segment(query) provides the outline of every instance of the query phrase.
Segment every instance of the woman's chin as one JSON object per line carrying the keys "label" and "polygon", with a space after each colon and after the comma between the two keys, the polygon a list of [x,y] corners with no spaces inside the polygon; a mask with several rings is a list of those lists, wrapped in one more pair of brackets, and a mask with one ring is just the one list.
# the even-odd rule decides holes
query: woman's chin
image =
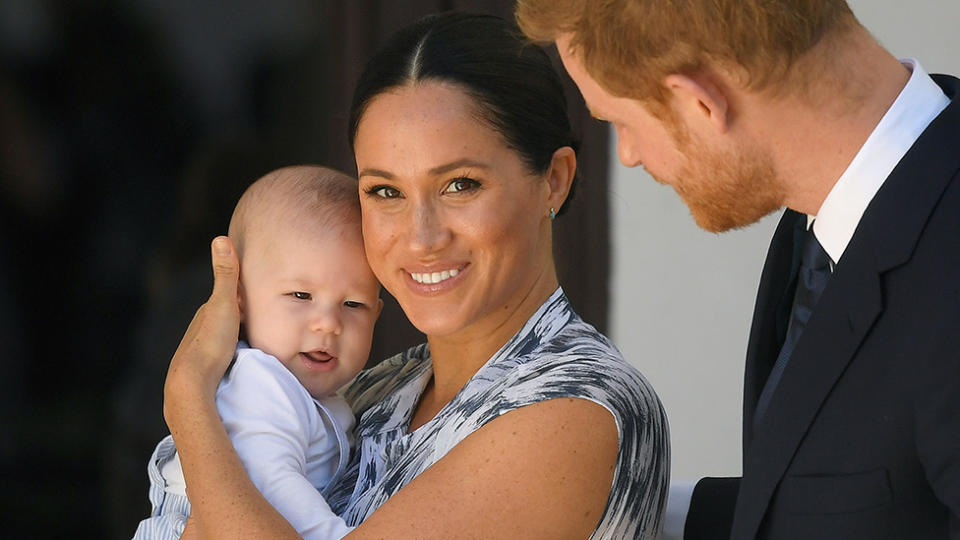
{"label": "woman's chin", "polygon": [[426,335],[432,337],[441,337],[453,334],[461,330],[464,326],[458,317],[454,317],[450,315],[445,316],[434,313],[413,313],[404,309],[404,311],[413,326]]}

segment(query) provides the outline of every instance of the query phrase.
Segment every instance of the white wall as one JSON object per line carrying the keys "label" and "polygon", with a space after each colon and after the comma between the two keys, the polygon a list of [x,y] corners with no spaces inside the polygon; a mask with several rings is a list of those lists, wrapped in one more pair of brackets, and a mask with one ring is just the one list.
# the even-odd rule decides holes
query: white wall
{"label": "white wall", "polygon": [[[697,229],[687,210],[672,189],[655,183],[642,169],[627,169],[620,165],[612,148],[611,208],[613,257],[611,291],[611,336],[628,359],[641,369],[656,388],[668,412],[672,434],[674,480],[691,480],[706,475],[738,475],[740,471],[740,428],[743,361],[757,284],[768,243],[779,216],[771,216],[746,229],[717,236]],[[929,72],[960,74],[960,38],[957,31],[960,11],[959,0],[854,0],[849,2],[862,23],[896,56],[915,56]]]}

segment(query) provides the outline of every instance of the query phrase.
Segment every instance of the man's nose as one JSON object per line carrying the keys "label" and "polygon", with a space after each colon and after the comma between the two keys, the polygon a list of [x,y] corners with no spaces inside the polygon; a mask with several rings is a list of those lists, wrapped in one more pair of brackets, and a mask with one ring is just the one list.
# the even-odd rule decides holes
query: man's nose
{"label": "man's nose", "polygon": [[642,164],[637,146],[630,136],[627,135],[621,127],[615,126],[617,150],[619,159],[622,164],[627,167],[635,167]]}

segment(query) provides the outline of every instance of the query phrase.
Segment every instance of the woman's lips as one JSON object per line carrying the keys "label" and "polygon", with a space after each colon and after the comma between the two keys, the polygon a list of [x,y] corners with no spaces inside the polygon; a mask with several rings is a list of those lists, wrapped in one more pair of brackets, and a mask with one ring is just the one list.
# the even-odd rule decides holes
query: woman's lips
{"label": "woman's lips", "polygon": [[301,360],[305,366],[309,369],[317,371],[328,371],[333,369],[336,365],[337,357],[334,356],[324,351],[313,351],[311,352],[303,352],[299,353]]}

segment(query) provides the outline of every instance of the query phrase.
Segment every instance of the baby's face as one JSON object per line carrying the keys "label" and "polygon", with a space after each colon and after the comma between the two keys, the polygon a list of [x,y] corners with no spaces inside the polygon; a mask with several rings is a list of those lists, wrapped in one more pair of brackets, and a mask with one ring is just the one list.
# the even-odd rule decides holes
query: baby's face
{"label": "baby's face", "polygon": [[349,381],[364,367],[369,355],[373,329],[382,305],[379,295],[379,285],[367,263],[359,227],[346,226],[310,233],[274,234],[270,231],[258,231],[249,238],[241,266],[243,320],[250,345],[276,357],[292,372],[313,397],[320,398],[330,394]]}

